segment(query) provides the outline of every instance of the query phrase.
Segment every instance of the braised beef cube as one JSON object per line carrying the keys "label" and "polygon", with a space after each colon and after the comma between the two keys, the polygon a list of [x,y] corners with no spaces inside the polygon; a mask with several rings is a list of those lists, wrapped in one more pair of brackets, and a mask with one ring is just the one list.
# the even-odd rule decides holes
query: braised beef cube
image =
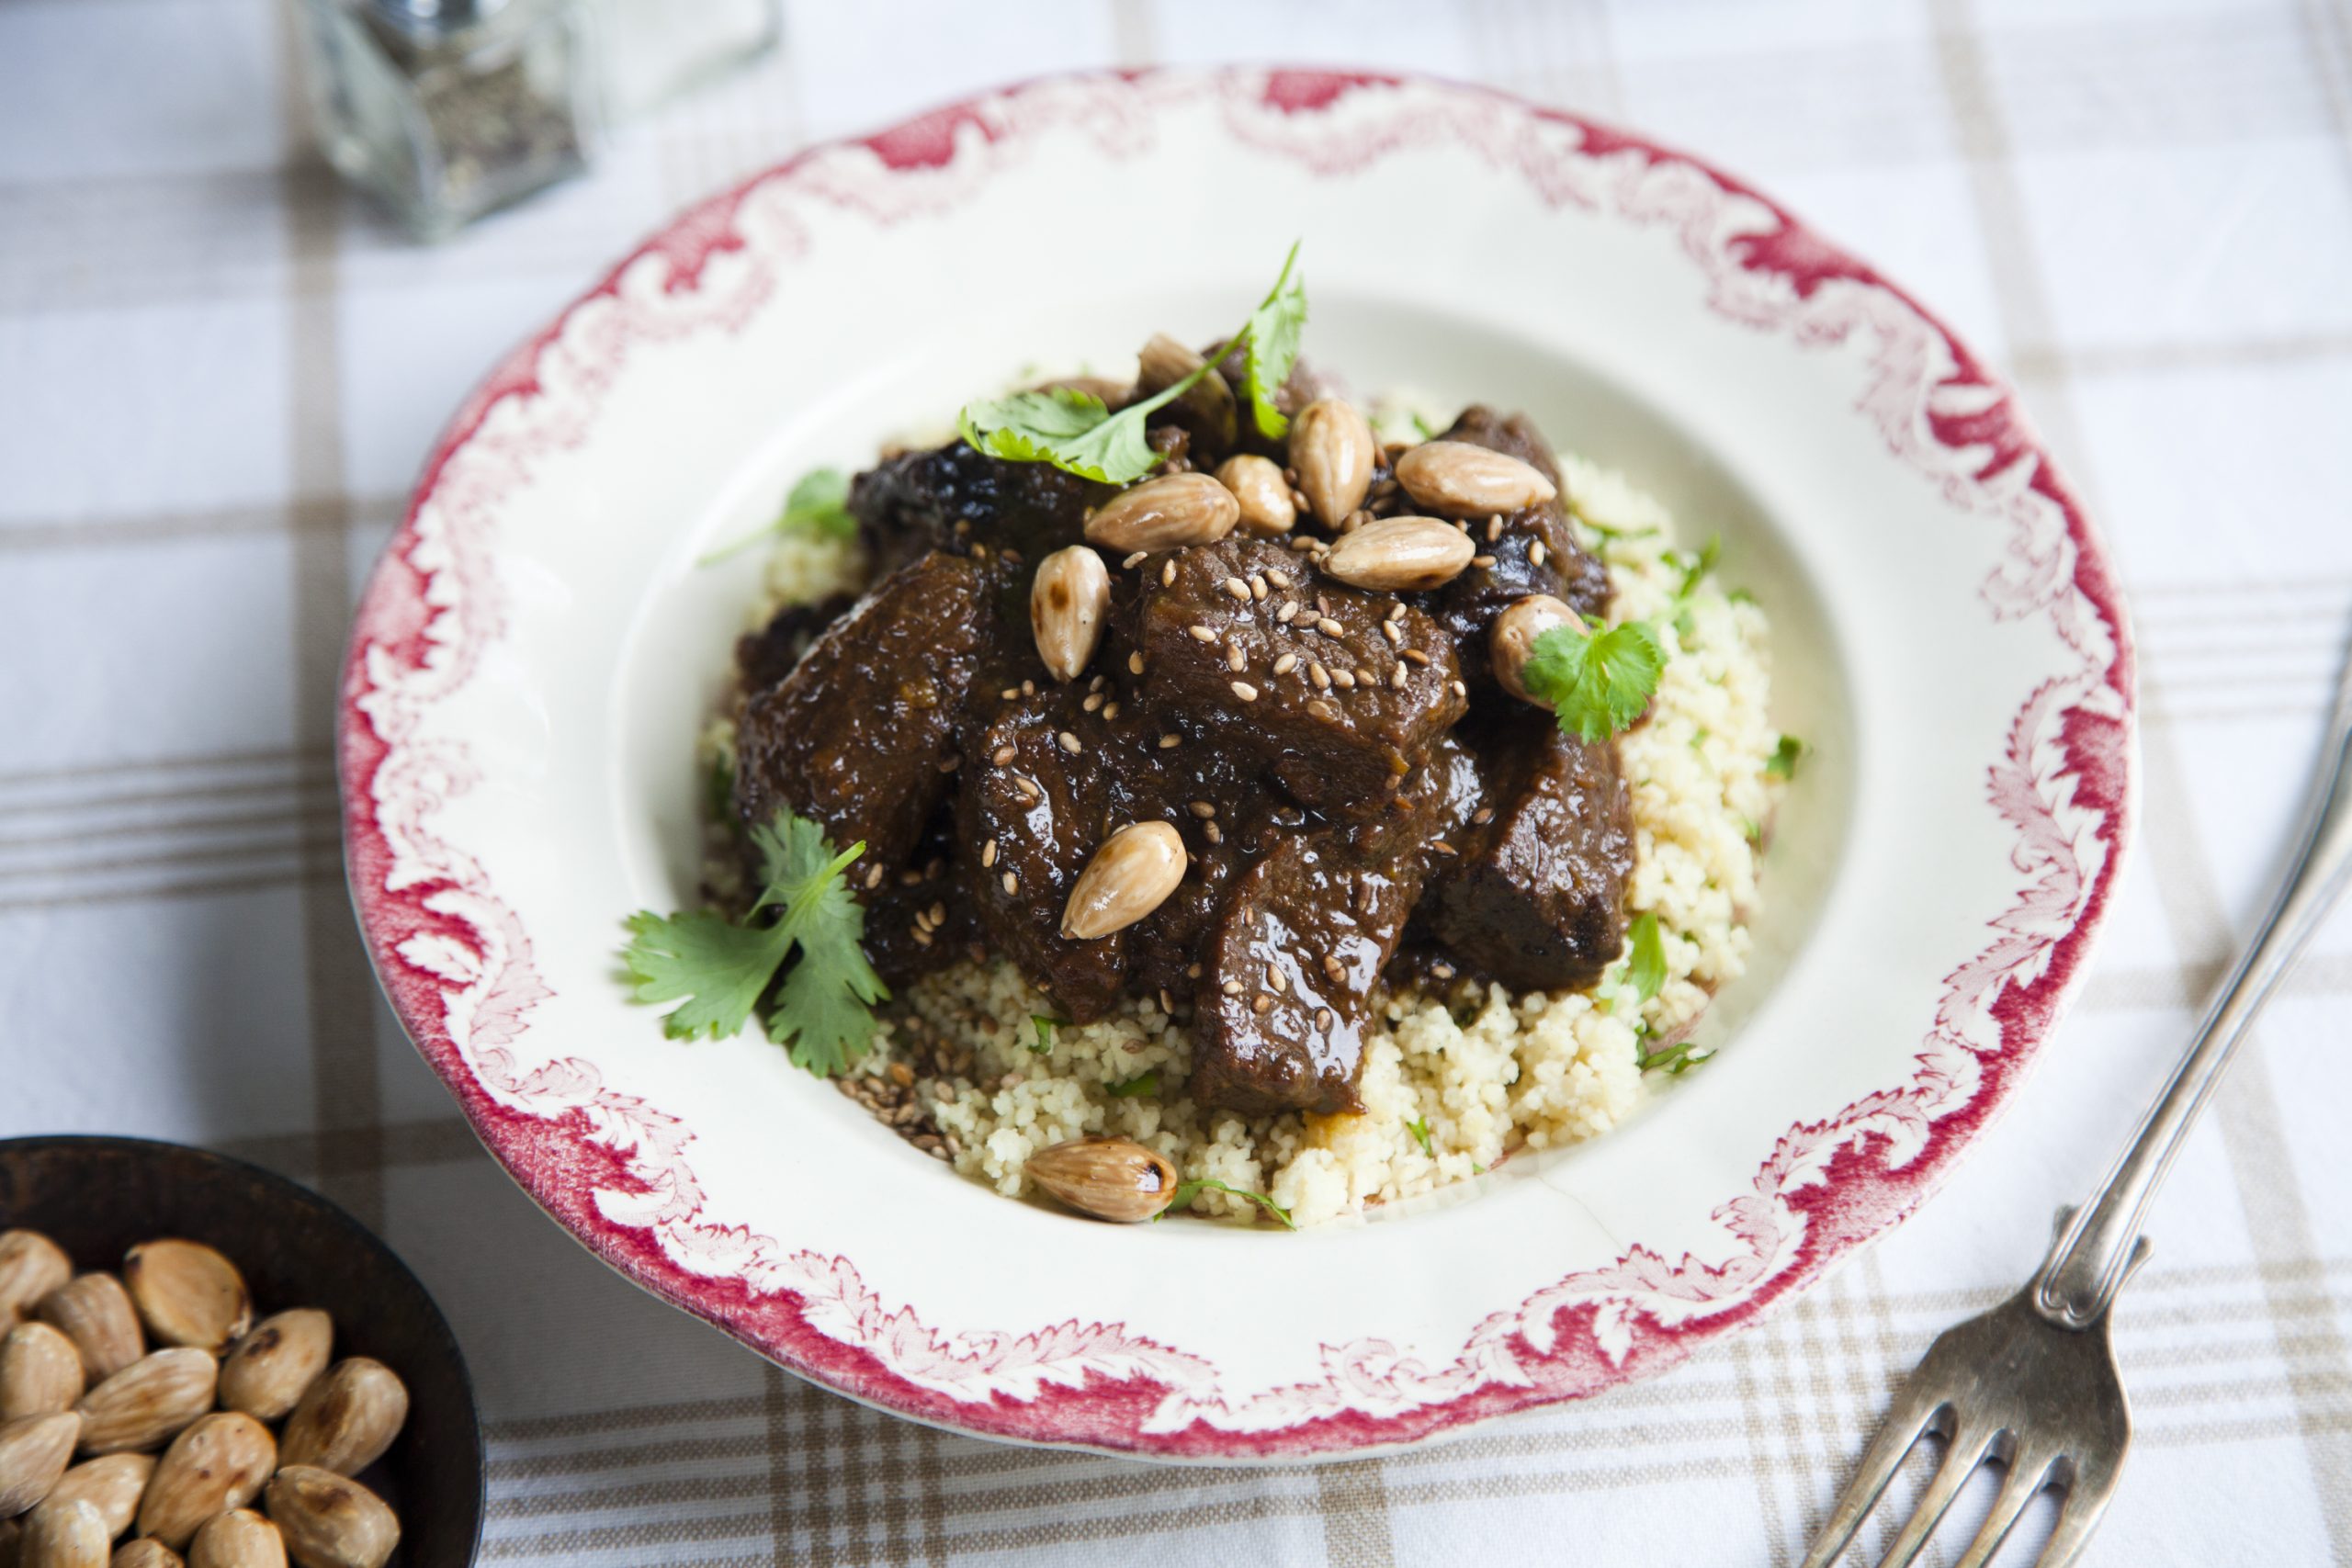
{"label": "braised beef cube", "polygon": [[1110,488],[1074,477],[1044,462],[1009,462],[982,455],[959,440],[941,447],[899,454],[854,477],[847,507],[859,521],[862,537],[881,571],[933,549],[968,554],[976,545],[991,556],[1010,548],[1032,565],[1046,553],[1080,539],[1086,509],[1113,493]]}
{"label": "braised beef cube", "polygon": [[1358,1108],[1355,1088],[1375,988],[1402,936],[1431,862],[1426,846],[1459,809],[1454,742],[1441,739],[1432,765],[1422,767],[1368,819],[1289,833],[1275,827],[1262,858],[1236,881],[1223,916],[1213,929],[1195,998],[1194,1055],[1189,1090],[1198,1102],[1252,1115],[1295,1110],[1329,1113]]}
{"label": "braised beef cube", "polygon": [[1272,791],[1251,759],[1199,742],[1182,740],[1173,749],[1159,750],[1156,728],[1151,757],[1160,769],[1149,800],[1137,800],[1131,814],[1137,820],[1154,817],[1178,826],[1191,860],[1184,879],[1159,908],[1134,929],[1131,983],[1139,990],[1189,998],[1197,985],[1205,935],[1223,912],[1232,886],[1279,839],[1307,826],[1307,812]]}
{"label": "braised beef cube", "polygon": [[738,639],[736,652],[741,688],[747,693],[760,693],[786,677],[825,629],[850,609],[854,601],[852,595],[834,594],[815,603],[785,606],[758,632],[745,634]]}
{"label": "braised beef cube", "polygon": [[[1087,1022],[1102,1016],[1118,997],[1128,972],[1134,927],[1090,942],[1063,937],[1059,926],[1072,886],[1104,839],[1132,818],[1122,810],[1121,774],[1140,765],[1126,727],[1115,728],[1081,707],[1081,688],[1073,686],[1003,702],[974,729],[958,803],[958,870],[972,890],[973,908],[983,942],[1053,998],[1069,1021]],[[1074,752],[1060,739],[1067,734],[1080,748]]]}
{"label": "braised beef cube", "polygon": [[[1318,810],[1355,813],[1378,807],[1430,746],[1464,710],[1453,648],[1437,625],[1391,595],[1367,593],[1319,577],[1298,553],[1261,540],[1235,538],[1165,552],[1140,564],[1125,640],[1146,664],[1135,692],[1144,707],[1183,729],[1200,744],[1235,750],[1261,762],[1292,796]],[[1384,620],[1394,615],[1396,639],[1383,633]]]}
{"label": "braised beef cube", "polygon": [[1515,716],[1476,739],[1490,818],[1464,829],[1459,860],[1441,863],[1420,910],[1427,923],[1448,947],[1490,976],[1516,989],[1558,989],[1589,987],[1623,948],[1623,895],[1634,855],[1630,801],[1612,742],[1589,743],[1562,733],[1546,715]]}
{"label": "braised beef cube", "polygon": [[[1485,689],[1488,681],[1487,632],[1495,617],[1522,596],[1544,593],[1562,600],[1580,615],[1605,615],[1611,591],[1605,567],[1579,544],[1560,500],[1501,515],[1498,530],[1488,518],[1470,520],[1484,565],[1474,564],[1444,587],[1420,598],[1425,606],[1460,643],[1465,681]],[[1482,405],[1473,405],[1439,438],[1483,446],[1529,462],[1557,487],[1561,478],[1552,451],[1524,414],[1503,416]]]}
{"label": "braised beef cube", "polygon": [[897,869],[906,862],[948,785],[957,728],[980,652],[991,635],[982,574],[969,560],[933,552],[885,580],[815,643],[784,680],[750,698],[739,727],[735,807],[745,826],[768,822],[780,808],[817,820],[838,849],[864,841],[864,865]]}

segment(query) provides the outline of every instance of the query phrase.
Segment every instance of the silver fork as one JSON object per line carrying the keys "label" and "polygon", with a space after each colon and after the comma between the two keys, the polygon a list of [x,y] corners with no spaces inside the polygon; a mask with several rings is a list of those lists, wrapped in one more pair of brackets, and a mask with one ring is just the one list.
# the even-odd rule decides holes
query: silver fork
{"label": "silver fork", "polygon": [[2050,1254],[2018,1295],[1939,1336],[1906,1381],[1805,1560],[1804,1568],[1826,1568],[1839,1556],[1921,1436],[1933,1432],[1949,1439],[1946,1455],[1882,1563],[1890,1568],[1911,1563],[1974,1471],[1989,1459],[2007,1470],[1991,1512],[1954,1568],[1984,1568],[2038,1493],[2053,1486],[2066,1493],[2053,1533],[2038,1560],[2041,1568],[2064,1568],[2081,1554],[2111,1497],[2132,1435],[2129,1407],[2111,1349],[2108,1313],[2114,1297],[2150,1252],[2140,1228],[2161,1182],[2258,1014],[2352,878],[2352,666],[2342,676],[2321,762],[2301,821],[2299,849],[2258,930],[2211,1006],[2184,1058],[2101,1187],[2081,1209],[2061,1208]]}

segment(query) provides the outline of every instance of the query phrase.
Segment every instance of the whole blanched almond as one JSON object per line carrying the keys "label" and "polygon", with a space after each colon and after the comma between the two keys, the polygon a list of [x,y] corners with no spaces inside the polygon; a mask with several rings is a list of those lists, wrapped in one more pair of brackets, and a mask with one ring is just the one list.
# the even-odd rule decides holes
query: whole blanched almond
{"label": "whole blanched almond", "polygon": [[1216,471],[1216,479],[1235,495],[1239,510],[1239,525],[1245,532],[1262,536],[1276,536],[1288,534],[1295,525],[1297,512],[1279,467],[1267,457],[1246,454],[1229,457]]}
{"label": "whole blanched almond", "polygon": [[190,1544],[187,1568],[287,1568],[286,1545],[278,1529],[263,1516],[249,1509],[238,1509],[214,1517],[199,1529]]}
{"label": "whole blanched almond", "polygon": [[185,1568],[184,1561],[179,1554],[157,1541],[141,1539],[127,1542],[118,1549],[110,1562],[109,1568]]}
{"label": "whole blanched almond", "polygon": [[212,1407],[217,1386],[218,1364],[209,1353],[192,1348],[175,1348],[154,1351],[91,1389],[76,1406],[82,1418],[81,1447],[93,1454],[153,1450],[175,1436]]}
{"label": "whole blanched almond", "polygon": [[44,1501],[44,1506],[68,1502],[85,1502],[94,1508],[105,1525],[108,1540],[120,1536],[131,1525],[157,1463],[153,1456],[123,1452],[90,1460],[66,1470]]}
{"label": "whole blanched almond", "polygon": [[122,1282],[110,1274],[96,1272],[78,1276],[45,1296],[36,1307],[36,1316],[63,1332],[76,1345],[89,1382],[99,1382],[139,1359],[146,1351],[145,1340],[133,1303]]}
{"label": "whole blanched almond", "polygon": [[1363,504],[1370,484],[1375,450],[1374,437],[1365,418],[1351,404],[1339,399],[1322,399],[1309,404],[1293,421],[1288,450],[1299,488],[1315,516],[1328,528],[1333,528]]}
{"label": "whole blanched almond", "polygon": [[46,1500],[27,1517],[18,1550],[18,1568],[107,1568],[110,1540],[97,1513],[87,1502],[55,1503]]}
{"label": "whole blanched almond", "polygon": [[[1157,393],[1182,381],[1206,363],[1202,355],[1180,342],[1164,334],[1155,334],[1140,351],[1137,390],[1147,394]],[[1220,372],[1210,371],[1177,400],[1197,412],[1221,442],[1229,443],[1236,437],[1238,419],[1236,395]]]}
{"label": "whole blanched almond", "polygon": [[257,1495],[277,1466],[277,1446],[266,1426],[243,1413],[220,1412],[201,1418],[178,1435],[159,1462],[138,1508],[139,1534],[155,1539],[184,1551],[200,1526],[216,1514],[243,1507]]}
{"label": "whole blanched almond", "polygon": [[280,1471],[266,1488],[266,1512],[284,1537],[289,1558],[301,1568],[381,1568],[398,1543],[401,1530],[395,1515],[378,1496],[356,1482],[313,1467],[289,1466]]}
{"label": "whole blanched almond", "polygon": [[1121,1223],[1148,1220],[1168,1206],[1179,1183],[1171,1163],[1156,1152],[1125,1138],[1088,1137],[1057,1144],[1030,1155],[1023,1168],[1046,1192],[1084,1213]]}
{"label": "whole blanched almond", "polygon": [[1068,682],[1082,672],[1099,648],[1110,601],[1110,575],[1100,556],[1085,546],[1070,546],[1049,554],[1039,564],[1033,581],[1030,611],[1035,645],[1043,662],[1057,681]]}
{"label": "whole blanched almond", "polygon": [[222,1254],[209,1247],[187,1240],[166,1239],[133,1247],[125,1259],[123,1275],[142,1319],[159,1342],[169,1345],[192,1346],[219,1353],[252,1325],[251,1300],[241,1274]]}
{"label": "whole blanched almond", "polygon": [[48,1495],[67,1469],[83,1420],[71,1412],[22,1417],[0,1424],[0,1518],[11,1517],[33,1506]]}
{"label": "whole blanched almond", "polygon": [[1555,499],[1557,488],[1537,469],[1520,458],[1469,443],[1438,440],[1413,446],[1396,459],[1396,478],[1417,504],[1453,516],[1479,516],[1513,512]]}
{"label": "whole blanched almond", "polygon": [[1083,532],[1087,542],[1121,554],[1215,542],[1229,534],[1238,521],[1239,506],[1232,492],[1212,476],[1196,472],[1164,476],[1127,488],[1100,506],[1085,522]]}
{"label": "whole blanched almond", "polygon": [[28,1314],[35,1303],[72,1277],[72,1264],[65,1253],[46,1236],[28,1229],[0,1231],[0,1323],[11,1323]]}
{"label": "whole blanched almond", "polygon": [[1147,917],[1181,884],[1186,866],[1186,852],[1180,834],[1169,823],[1155,821],[1126,825],[1112,834],[1095,852],[1072,886],[1060,926],[1063,937],[1088,942],[1111,934]]}
{"label": "whole blanched almond", "polygon": [[1453,525],[1430,517],[1400,516],[1377,519],[1340,536],[1320,562],[1324,572],[1359,588],[1392,592],[1418,591],[1437,587],[1457,576],[1472,560],[1476,551],[1471,538]]}
{"label": "whole blanched almond", "polygon": [[71,1410],[85,1390],[85,1378],[82,1357],[72,1340],[57,1328],[38,1321],[19,1324],[0,1338],[0,1421]]}
{"label": "whole blanched almond", "polygon": [[403,1426],[409,1407],[409,1396],[400,1378],[381,1363],[367,1358],[352,1358],[340,1362],[311,1386],[285,1427],[280,1463],[313,1467],[352,1476],[385,1453]]}
{"label": "whole blanched almond", "polygon": [[313,1309],[293,1309],[265,1319],[233,1347],[220,1367],[218,1394],[222,1408],[240,1411],[265,1421],[275,1421],[289,1414],[329,1363],[333,1342],[333,1321],[326,1313]]}
{"label": "whole blanched almond", "polygon": [[1524,682],[1525,669],[1536,640],[1555,626],[1579,625],[1568,605],[1550,595],[1535,594],[1520,598],[1497,616],[1489,631],[1490,662],[1498,682],[1513,696],[1546,708],[1554,705],[1532,694]]}

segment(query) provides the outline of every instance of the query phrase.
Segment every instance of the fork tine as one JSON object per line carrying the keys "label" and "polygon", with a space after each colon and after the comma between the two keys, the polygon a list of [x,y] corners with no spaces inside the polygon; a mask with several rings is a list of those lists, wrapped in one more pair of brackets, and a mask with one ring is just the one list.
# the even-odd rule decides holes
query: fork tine
{"label": "fork tine", "polygon": [[1917,1372],[1898,1393],[1893,1408],[1865,1450],[1854,1473],[1803,1562],[1802,1568],[1828,1568],[1844,1550],[1921,1436],[1930,1427],[1943,1408],[1942,1401],[1917,1386],[1921,1382]]}
{"label": "fork tine", "polygon": [[2078,1558],[2096,1529],[2115,1488],[2120,1467],[2109,1461],[2075,1476],[2052,1534],[2036,1562],[2036,1568],[2067,1568]]}
{"label": "fork tine", "polygon": [[1909,1568],[1964,1485],[1982,1462],[1999,1433],[1990,1426],[1956,1428],[1943,1461],[1883,1561],[1880,1568]]}
{"label": "fork tine", "polygon": [[1974,1539],[1955,1563],[1953,1568],[1985,1568],[2033,1498],[2049,1483],[2050,1461],[2045,1455],[2030,1460],[2022,1450],[2013,1456],[2002,1486],[1988,1515]]}

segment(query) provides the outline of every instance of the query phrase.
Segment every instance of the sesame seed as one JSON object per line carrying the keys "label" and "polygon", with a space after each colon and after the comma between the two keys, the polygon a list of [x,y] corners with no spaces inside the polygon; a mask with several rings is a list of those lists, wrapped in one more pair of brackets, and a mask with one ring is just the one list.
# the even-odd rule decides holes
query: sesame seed
{"label": "sesame seed", "polygon": [[1394,689],[1401,691],[1407,688],[1408,677],[1405,665],[1400,663],[1391,667],[1389,685]]}
{"label": "sesame seed", "polygon": [[1211,643],[1217,640],[1217,634],[1211,628],[1204,625],[1196,624],[1188,627],[1188,633],[1194,640],[1204,643]]}
{"label": "sesame seed", "polygon": [[879,887],[887,874],[883,865],[876,863],[869,869],[865,879],[865,885],[869,890]]}
{"label": "sesame seed", "polygon": [[1023,680],[1021,684],[1021,694],[1025,697],[1035,695],[1035,687],[1033,680]]}
{"label": "sesame seed", "polygon": [[1273,673],[1278,676],[1287,673],[1298,664],[1297,655],[1293,652],[1285,652],[1277,659],[1272,667]]}
{"label": "sesame seed", "polygon": [[1271,1013],[1274,1004],[1272,996],[1261,995],[1252,1002],[1252,1010],[1261,1016]]}
{"label": "sesame seed", "polygon": [[1068,731],[1062,731],[1057,734],[1057,739],[1058,744],[1065,752],[1073,755],[1081,754],[1082,745],[1075,735]]}
{"label": "sesame seed", "polygon": [[996,841],[991,840],[984,846],[980,858],[980,863],[984,869],[993,867],[998,855],[999,847]]}
{"label": "sesame seed", "polygon": [[1449,980],[1453,977],[1456,972],[1452,964],[1441,962],[1431,964],[1431,976],[1441,980]]}
{"label": "sesame seed", "polygon": [[1367,686],[1377,686],[1380,678],[1370,669],[1359,666],[1355,671],[1360,682]]}
{"label": "sesame seed", "polygon": [[1090,693],[1102,691],[1105,682],[1105,677],[1098,673],[1091,678],[1087,688]]}
{"label": "sesame seed", "polygon": [[1327,953],[1322,959],[1322,965],[1328,977],[1334,982],[1340,982],[1345,979],[1345,967],[1336,954]]}
{"label": "sesame seed", "polygon": [[1011,762],[1016,755],[1015,748],[1009,744],[999,747],[991,755],[991,761],[994,765],[1002,766]]}
{"label": "sesame seed", "polygon": [[1159,738],[1158,746],[1159,750],[1169,750],[1180,745],[1181,736],[1174,733],[1166,733]]}
{"label": "sesame seed", "polygon": [[1274,589],[1288,590],[1292,585],[1292,581],[1289,576],[1279,569],[1268,568],[1263,574]]}
{"label": "sesame seed", "polygon": [[1216,822],[1211,821],[1204,824],[1204,833],[1211,845],[1219,845],[1222,841],[1222,830]]}
{"label": "sesame seed", "polygon": [[1293,489],[1291,498],[1295,510],[1303,513],[1312,511],[1311,502],[1302,491]]}
{"label": "sesame seed", "polygon": [[1473,825],[1485,825],[1492,820],[1495,814],[1492,807],[1481,806],[1474,813],[1472,818]]}
{"label": "sesame seed", "polygon": [[1453,694],[1459,698],[1466,698],[1467,694],[1466,685],[1458,679],[1449,682],[1449,689]]}
{"label": "sesame seed", "polygon": [[1251,597],[1255,601],[1261,602],[1267,598],[1269,591],[1266,580],[1261,573],[1253,573],[1248,581]]}
{"label": "sesame seed", "polygon": [[928,931],[919,927],[911,933],[915,942],[921,946],[927,947],[933,945],[933,939]]}
{"label": "sesame seed", "polygon": [[1330,1032],[1336,1021],[1335,1016],[1330,1009],[1318,1009],[1315,1016],[1318,1030],[1327,1033]]}
{"label": "sesame seed", "polygon": [[1359,508],[1350,513],[1341,525],[1342,532],[1351,532],[1373,521],[1373,515],[1369,510]]}
{"label": "sesame seed", "polygon": [[938,771],[943,773],[954,773],[961,766],[962,759],[960,755],[951,755],[939,760],[936,765]]}
{"label": "sesame seed", "polygon": [[1246,669],[1248,661],[1245,652],[1238,645],[1232,645],[1227,649],[1227,661],[1229,669],[1238,672]]}
{"label": "sesame seed", "polygon": [[1228,979],[1222,983],[1221,989],[1222,993],[1228,996],[1239,995],[1244,988],[1242,983],[1235,979]]}
{"label": "sesame seed", "polygon": [[1430,840],[1430,847],[1442,854],[1449,856],[1457,856],[1459,852],[1450,841],[1442,839]]}
{"label": "sesame seed", "polygon": [[1086,697],[1081,705],[1083,712],[1093,713],[1102,707],[1105,700],[1102,694],[1096,693]]}
{"label": "sesame seed", "polygon": [[1490,554],[1484,554],[1474,557],[1470,564],[1474,567],[1490,570],[1496,564],[1496,558]]}
{"label": "sesame seed", "polygon": [[1120,704],[1114,700],[1106,704],[1102,711],[1102,716],[1106,721],[1115,719],[1120,710]]}
{"label": "sesame seed", "polygon": [[1464,536],[1469,536],[1472,531],[1470,525],[1466,520],[1457,520],[1454,525]]}
{"label": "sesame seed", "polygon": [[1163,564],[1160,580],[1163,586],[1172,586],[1176,572],[1175,559],[1171,558]]}
{"label": "sesame seed", "polygon": [[1295,467],[1285,466],[1282,470],[1283,481],[1288,486],[1296,487],[1299,482],[1299,475],[1297,470]]}
{"label": "sesame seed", "polygon": [[1385,621],[1391,623],[1401,622],[1405,617],[1408,608],[1401,601],[1392,604],[1385,617]]}
{"label": "sesame seed", "polygon": [[1339,710],[1333,703],[1321,699],[1314,699],[1307,704],[1307,711],[1315,716],[1326,722],[1335,721],[1339,716]]}
{"label": "sesame seed", "polygon": [[1025,776],[1017,775],[1014,782],[1017,789],[1024,798],[1034,803],[1042,797],[1042,790],[1034,781]]}
{"label": "sesame seed", "polygon": [[920,885],[923,878],[919,871],[908,870],[900,873],[899,881],[901,887],[909,887]]}
{"label": "sesame seed", "polygon": [[1285,994],[1287,990],[1287,981],[1280,970],[1270,964],[1265,969],[1267,987],[1277,995]]}
{"label": "sesame seed", "polygon": [[1318,619],[1316,629],[1326,636],[1336,637],[1343,634],[1344,628],[1338,620],[1326,615]]}
{"label": "sesame seed", "polygon": [[1257,689],[1250,683],[1239,681],[1229,682],[1229,688],[1235,696],[1245,703],[1254,702],[1259,694]]}
{"label": "sesame seed", "polygon": [[1000,694],[1001,700],[1009,702],[1017,699],[1021,694],[1018,687],[1009,687],[1002,690]]}
{"label": "sesame seed", "polygon": [[929,923],[934,928],[944,925],[946,916],[946,911],[944,902],[935,902],[927,912],[929,916]]}
{"label": "sesame seed", "polygon": [[1531,565],[1543,566],[1547,555],[1546,546],[1538,539],[1530,545],[1528,556]]}
{"label": "sesame seed", "polygon": [[929,910],[918,910],[914,917],[914,925],[918,931],[928,932],[937,923],[931,919]]}
{"label": "sesame seed", "polygon": [[1502,530],[1502,519],[1498,516],[1490,517],[1487,525],[1485,537],[1488,543],[1498,542]]}
{"label": "sesame seed", "polygon": [[1404,649],[1401,654],[1403,659],[1416,665],[1425,667],[1430,665],[1431,661],[1428,654],[1417,649]]}
{"label": "sesame seed", "polygon": [[1159,992],[1159,999],[1162,1012],[1172,1016],[1175,1009],[1173,1000],[1167,987],[1161,987]]}
{"label": "sesame seed", "polygon": [[1295,601],[1286,601],[1277,614],[1278,622],[1287,625],[1295,617],[1299,610],[1299,604]]}
{"label": "sesame seed", "polygon": [[1123,570],[1132,570],[1148,558],[1148,551],[1137,550],[1125,557],[1121,563]]}
{"label": "sesame seed", "polygon": [[1229,595],[1243,603],[1249,603],[1251,597],[1250,587],[1242,579],[1236,577],[1226,579],[1222,586],[1225,592]]}
{"label": "sesame seed", "polygon": [[1002,874],[1001,883],[1006,895],[1011,896],[1017,895],[1020,884],[1016,874],[1009,870]]}
{"label": "sesame seed", "polygon": [[1352,690],[1357,685],[1357,677],[1355,671],[1342,668],[1332,673],[1331,678],[1334,683],[1343,689]]}
{"label": "sesame seed", "polygon": [[1329,690],[1331,684],[1331,676],[1321,661],[1317,660],[1309,663],[1309,679],[1317,690]]}
{"label": "sesame seed", "polygon": [[1145,672],[1145,662],[1140,652],[1130,652],[1127,661],[1127,667],[1131,674],[1140,676]]}
{"label": "sesame seed", "polygon": [[1394,620],[1383,621],[1381,627],[1384,637],[1394,646],[1400,646],[1403,639],[1403,633],[1401,628]]}
{"label": "sesame seed", "polygon": [[1193,817],[1204,820],[1215,818],[1217,809],[1214,804],[1205,800],[1195,800],[1188,803],[1188,809]]}
{"label": "sesame seed", "polygon": [[1188,964],[1186,971],[1186,977],[1197,980],[1203,975],[1203,967],[1200,963],[1195,962]]}

